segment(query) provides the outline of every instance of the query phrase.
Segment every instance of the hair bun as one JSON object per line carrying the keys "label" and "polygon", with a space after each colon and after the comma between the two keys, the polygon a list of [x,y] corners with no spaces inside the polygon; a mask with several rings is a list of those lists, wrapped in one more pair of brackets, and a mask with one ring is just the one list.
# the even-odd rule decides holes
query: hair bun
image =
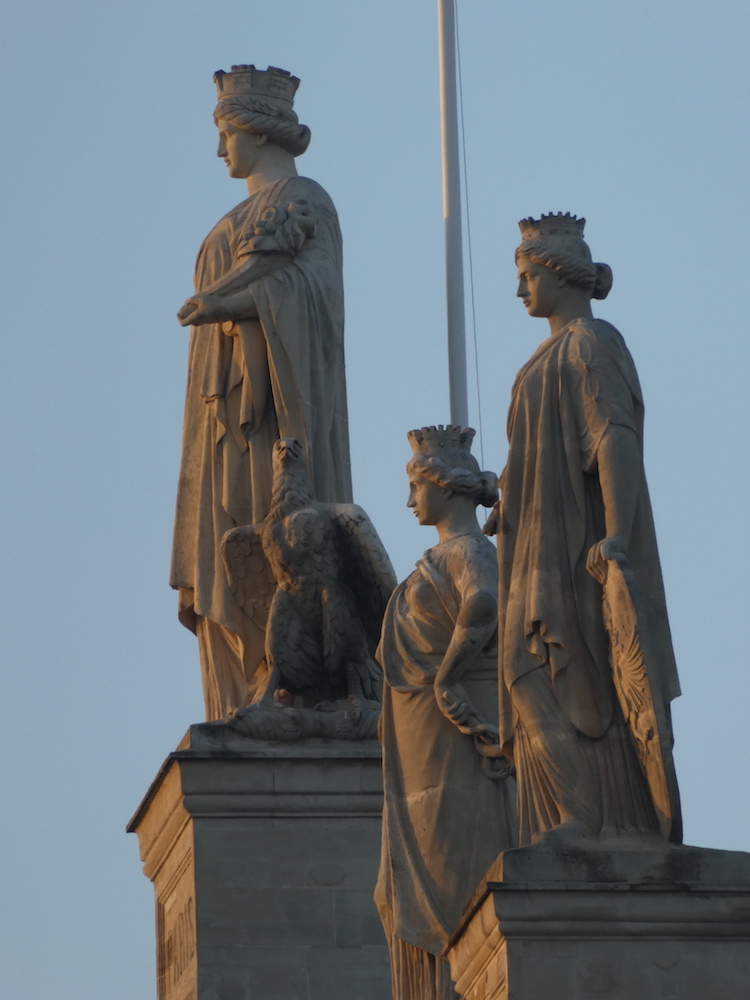
{"label": "hair bun", "polygon": [[485,507],[493,507],[497,500],[499,495],[498,488],[498,482],[496,474],[490,471],[484,471],[480,473],[480,479],[482,487],[482,492],[478,499],[480,504]]}
{"label": "hair bun", "polygon": [[595,263],[596,273],[595,285],[592,293],[592,297],[600,300],[606,298],[611,289],[613,281],[613,275],[612,270],[607,264],[601,263]]}

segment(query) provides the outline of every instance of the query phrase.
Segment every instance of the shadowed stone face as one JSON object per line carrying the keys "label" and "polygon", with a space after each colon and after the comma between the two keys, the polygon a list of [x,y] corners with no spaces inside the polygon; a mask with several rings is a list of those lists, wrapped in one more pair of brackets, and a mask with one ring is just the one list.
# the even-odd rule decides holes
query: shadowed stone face
{"label": "shadowed stone face", "polygon": [[407,506],[412,509],[420,525],[436,525],[444,516],[446,502],[450,500],[450,493],[418,473],[412,473],[409,478],[409,492]]}
{"label": "shadowed stone face", "polygon": [[230,177],[240,179],[249,177],[256,171],[261,155],[261,151],[266,142],[267,137],[254,134],[236,127],[223,119],[217,121],[218,137],[217,156],[225,161]]}
{"label": "shadowed stone face", "polygon": [[551,268],[522,256],[518,260],[518,275],[519,283],[517,293],[517,297],[521,298],[530,316],[542,318],[549,318],[554,312],[564,294],[564,280]]}

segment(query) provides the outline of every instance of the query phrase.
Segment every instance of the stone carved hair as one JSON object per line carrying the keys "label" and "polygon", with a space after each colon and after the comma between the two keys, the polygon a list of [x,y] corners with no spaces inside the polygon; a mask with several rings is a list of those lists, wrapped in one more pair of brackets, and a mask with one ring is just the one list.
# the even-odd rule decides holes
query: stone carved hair
{"label": "stone carved hair", "polygon": [[300,125],[296,114],[288,103],[267,98],[250,95],[227,94],[221,98],[214,112],[214,119],[225,120],[235,127],[254,134],[268,136],[268,140],[296,157],[305,152],[310,142],[311,130],[305,125]]}
{"label": "stone carved hair", "polygon": [[593,262],[590,249],[583,239],[585,221],[569,214],[543,215],[539,221],[529,218],[518,223],[524,240],[516,250],[516,261],[521,256],[557,271],[565,281],[588,292],[594,299],[605,299],[611,290],[613,279],[611,268],[607,264]]}
{"label": "stone carved hair", "polygon": [[498,498],[497,475],[490,471],[481,471],[475,458],[469,450],[475,434],[474,429],[438,425],[410,431],[408,436],[414,455],[407,465],[407,473],[418,473],[442,488],[468,496],[485,507],[492,507]]}

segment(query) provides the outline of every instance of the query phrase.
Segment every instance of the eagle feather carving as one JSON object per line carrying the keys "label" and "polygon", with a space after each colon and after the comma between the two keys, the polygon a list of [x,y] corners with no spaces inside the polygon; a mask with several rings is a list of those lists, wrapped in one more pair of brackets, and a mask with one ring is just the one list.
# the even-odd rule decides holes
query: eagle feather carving
{"label": "eagle feather carving", "polygon": [[345,696],[357,703],[361,699],[380,701],[381,671],[374,658],[386,604],[396,583],[392,564],[367,514],[358,505],[317,502],[314,497],[302,446],[296,439],[280,439],[273,449],[273,491],[270,512],[261,524],[238,527],[227,532],[222,541],[222,554],[228,584],[244,613],[266,631],[266,659],[270,677],[260,700],[269,701],[279,687],[293,695],[318,694],[333,700]]}

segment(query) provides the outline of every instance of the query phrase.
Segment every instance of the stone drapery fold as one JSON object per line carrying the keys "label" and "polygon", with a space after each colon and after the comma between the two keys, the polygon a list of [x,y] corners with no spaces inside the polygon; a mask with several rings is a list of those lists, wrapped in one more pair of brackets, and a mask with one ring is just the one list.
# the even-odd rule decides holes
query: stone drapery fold
{"label": "stone drapery fold", "polygon": [[[406,1000],[403,984],[434,966],[408,959],[415,954],[397,943],[402,942],[439,957],[477,884],[500,852],[515,843],[514,781],[494,781],[485,773],[471,737],[462,734],[440,711],[434,694],[434,679],[451,641],[461,607],[474,593],[484,590],[494,593],[498,582],[494,546],[482,535],[464,535],[439,545],[425,553],[411,576],[394,591],[387,609],[378,654],[385,676],[381,730],[384,760],[385,796],[381,865],[375,899],[394,953],[400,956],[393,986],[397,1000]],[[459,681],[478,711],[490,723],[496,720],[497,663],[494,636]]]}
{"label": "stone drapery fold", "polygon": [[[606,535],[603,500],[597,472],[597,451],[606,429],[614,424],[631,429],[643,449],[643,401],[635,367],[622,337],[612,325],[600,320],[578,320],[544,342],[516,377],[508,420],[509,458],[501,479],[502,501],[498,547],[500,582],[499,614],[501,741],[510,746],[514,720],[509,690],[518,678],[546,663],[550,668],[554,693],[567,718],[579,732],[594,738],[602,736],[611,722],[615,696],[602,611],[602,587],[585,569],[589,548]],[[661,571],[646,480],[642,475],[627,556],[643,594],[659,654],[650,683],[658,685],[666,703],[680,694],[667,616]]]}
{"label": "stone drapery fold", "polygon": [[[170,585],[180,590],[180,618],[189,627],[195,627],[195,615],[204,617],[245,638],[251,627],[228,589],[218,549],[224,533],[236,525],[261,522],[269,510],[271,491],[271,450],[279,436],[297,438],[305,450],[316,496],[320,501],[351,502],[351,485],[344,362],[341,236],[335,209],[327,193],[314,181],[295,176],[273,183],[231,210],[212,230],[199,251],[194,282],[197,294],[239,264],[238,251],[267,207],[286,208],[292,201],[307,200],[316,214],[316,234],[286,266],[251,284],[259,320],[239,322],[234,336],[227,335],[220,324],[205,325],[191,330],[181,468],[178,488]],[[266,345],[270,380],[267,405],[260,417],[253,410],[255,372],[246,365],[252,324],[259,322]]]}

